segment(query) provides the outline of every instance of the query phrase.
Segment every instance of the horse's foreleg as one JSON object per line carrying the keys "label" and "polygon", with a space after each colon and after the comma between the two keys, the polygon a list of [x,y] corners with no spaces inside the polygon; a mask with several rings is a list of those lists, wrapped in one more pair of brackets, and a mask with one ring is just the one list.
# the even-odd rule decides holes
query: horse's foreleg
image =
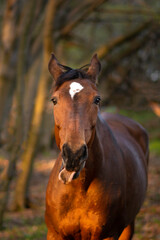
{"label": "horse's foreleg", "polygon": [[121,234],[118,240],[131,240],[133,236],[134,232],[134,222],[132,223],[125,228]]}
{"label": "horse's foreleg", "polygon": [[52,233],[48,231],[47,236],[47,240],[56,240],[56,236],[52,236],[54,235]]}
{"label": "horse's foreleg", "polygon": [[54,233],[49,230],[48,231],[47,236],[47,240],[61,240],[61,239],[57,234],[55,231]]}

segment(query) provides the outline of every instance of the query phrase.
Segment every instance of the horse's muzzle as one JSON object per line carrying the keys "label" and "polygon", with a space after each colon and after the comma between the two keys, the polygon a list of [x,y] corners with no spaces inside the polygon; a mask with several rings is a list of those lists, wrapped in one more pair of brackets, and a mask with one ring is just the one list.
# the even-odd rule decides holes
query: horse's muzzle
{"label": "horse's muzzle", "polygon": [[64,167],[65,167],[67,171],[78,171],[81,166],[86,159],[87,159],[88,155],[88,150],[86,145],[85,144],[80,147],[81,148],[74,152],[73,152],[69,146],[68,144],[64,144],[62,148],[62,155]]}
{"label": "horse's muzzle", "polygon": [[86,160],[88,156],[88,150],[86,144],[82,145],[80,149],[74,152],[71,149],[68,145],[69,144],[64,144],[62,148],[62,166],[60,170],[59,177],[59,178],[62,182],[66,184],[70,182],[74,179],[75,179],[79,176],[80,172],[83,168],[85,165]]}

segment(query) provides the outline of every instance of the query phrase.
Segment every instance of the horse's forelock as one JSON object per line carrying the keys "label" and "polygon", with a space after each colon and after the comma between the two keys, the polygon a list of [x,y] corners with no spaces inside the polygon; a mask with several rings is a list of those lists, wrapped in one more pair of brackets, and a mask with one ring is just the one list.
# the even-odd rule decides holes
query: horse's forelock
{"label": "horse's forelock", "polygon": [[59,90],[58,89],[64,82],[69,81],[75,79],[89,79],[89,77],[86,72],[81,69],[69,69],[69,70],[60,75],[56,82],[55,81],[54,88],[55,90]]}

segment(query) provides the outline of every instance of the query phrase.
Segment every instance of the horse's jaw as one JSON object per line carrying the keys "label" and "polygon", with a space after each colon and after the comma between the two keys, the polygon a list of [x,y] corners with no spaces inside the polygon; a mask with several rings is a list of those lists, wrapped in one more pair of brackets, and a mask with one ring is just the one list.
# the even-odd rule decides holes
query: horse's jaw
{"label": "horse's jaw", "polygon": [[73,180],[79,177],[80,171],[84,168],[85,164],[85,162],[83,162],[83,163],[78,171],[67,171],[65,167],[64,167],[62,162],[62,166],[60,170],[59,175],[58,177],[61,182],[65,184],[69,184]]}

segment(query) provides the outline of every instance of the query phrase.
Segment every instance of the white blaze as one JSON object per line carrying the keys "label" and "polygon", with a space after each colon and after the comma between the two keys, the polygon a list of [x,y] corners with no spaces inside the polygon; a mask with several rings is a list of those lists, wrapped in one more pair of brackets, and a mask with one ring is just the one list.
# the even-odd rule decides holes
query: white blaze
{"label": "white blaze", "polygon": [[74,96],[74,95],[79,92],[83,89],[83,86],[80,84],[76,82],[72,82],[70,85],[70,89],[69,92],[71,96],[72,100]]}

